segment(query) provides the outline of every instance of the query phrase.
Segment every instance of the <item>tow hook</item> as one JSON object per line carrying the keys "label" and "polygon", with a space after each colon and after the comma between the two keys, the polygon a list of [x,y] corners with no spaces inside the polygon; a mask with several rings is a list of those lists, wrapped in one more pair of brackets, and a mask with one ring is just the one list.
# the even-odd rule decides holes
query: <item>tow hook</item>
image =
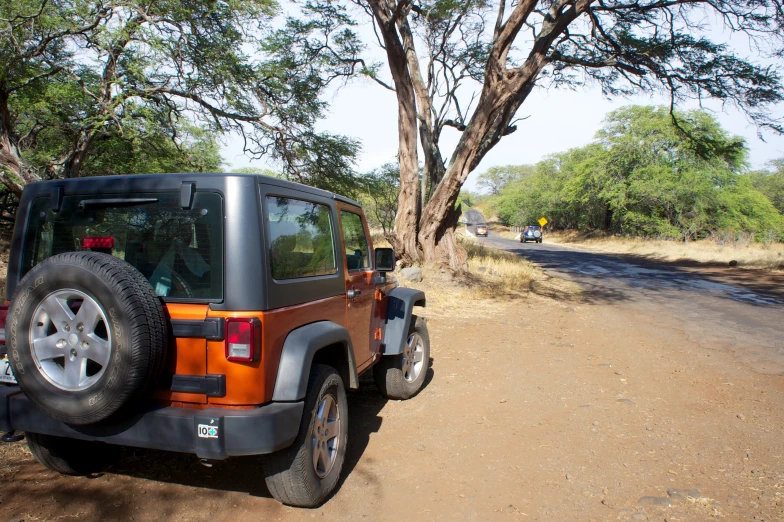
{"label": "tow hook", "polygon": [[200,464],[208,468],[209,468],[213,467],[213,463],[211,460],[203,458],[202,457],[199,461]]}
{"label": "tow hook", "polygon": [[16,431],[12,431],[2,435],[0,438],[3,442],[11,443],[20,441],[24,439],[24,434],[22,433],[16,434]]}

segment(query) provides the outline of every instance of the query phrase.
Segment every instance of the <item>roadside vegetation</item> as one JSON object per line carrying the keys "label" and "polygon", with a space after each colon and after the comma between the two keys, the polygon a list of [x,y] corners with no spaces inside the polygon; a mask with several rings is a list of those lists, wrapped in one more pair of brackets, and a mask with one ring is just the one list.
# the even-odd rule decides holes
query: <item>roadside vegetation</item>
{"label": "roadside vegetation", "polygon": [[504,225],[525,226],[546,215],[549,230],[572,230],[638,238],[687,242],[709,239],[721,244],[743,242],[774,244],[784,240],[784,217],[776,204],[781,204],[784,172],[781,161],[773,163],[771,172],[748,172],[748,148],[742,139],[725,131],[711,115],[700,111],[676,112],[673,118],[666,107],[629,106],[610,113],[594,141],[586,146],[550,156],[537,164],[491,169],[480,178],[480,183],[490,194],[477,200],[488,215],[495,215]]}
{"label": "roadside vegetation", "polygon": [[[457,230],[457,238],[467,255],[468,272],[456,275],[447,270],[425,265],[422,268],[422,281],[410,281],[398,272],[394,275],[402,286],[418,288],[427,291],[428,305],[424,312],[425,316],[457,317],[461,314],[471,314],[480,309],[489,313],[502,302],[509,302],[529,299],[534,294],[567,302],[582,302],[584,298],[582,286],[545,274],[540,268],[523,257],[506,251],[485,246],[466,234],[463,226]],[[391,246],[379,229],[372,236],[374,246]]]}

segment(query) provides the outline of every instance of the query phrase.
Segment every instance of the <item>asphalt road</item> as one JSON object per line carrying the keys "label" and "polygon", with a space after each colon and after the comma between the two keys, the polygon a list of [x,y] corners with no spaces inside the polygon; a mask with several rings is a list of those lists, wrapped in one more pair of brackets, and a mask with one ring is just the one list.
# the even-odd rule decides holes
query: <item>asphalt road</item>
{"label": "asphalt road", "polygon": [[[633,307],[659,320],[663,328],[675,328],[685,331],[689,339],[709,348],[731,350],[739,360],[761,373],[784,375],[784,276],[756,270],[699,264],[692,265],[653,261],[635,256],[597,253],[548,242],[546,232],[543,244],[525,243],[500,237],[491,231],[489,237],[477,239],[487,245],[516,253],[539,265],[548,273],[574,281],[586,289],[586,302],[609,303],[624,307]],[[467,225],[471,230],[475,223],[485,223],[485,218],[474,209],[466,211]]]}
{"label": "asphalt road", "polygon": [[485,219],[480,212],[474,209],[468,209],[465,213],[465,217],[467,222],[467,226],[474,226],[478,224],[486,224]]}

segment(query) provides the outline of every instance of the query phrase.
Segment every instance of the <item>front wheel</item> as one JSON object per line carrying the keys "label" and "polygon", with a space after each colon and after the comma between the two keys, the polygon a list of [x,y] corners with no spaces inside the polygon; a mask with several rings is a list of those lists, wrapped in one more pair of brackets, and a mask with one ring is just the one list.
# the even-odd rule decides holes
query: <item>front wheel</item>
{"label": "front wheel", "polygon": [[402,353],[394,356],[385,356],[373,368],[374,379],[378,389],[386,398],[396,400],[406,400],[416,395],[423,386],[429,366],[430,352],[429,335],[425,318],[412,316],[407,339]]}
{"label": "front wheel", "polygon": [[284,504],[301,507],[317,507],[332,493],[337,484],[345,458],[348,429],[348,409],[343,381],[335,369],[326,365],[314,365],[311,371],[299,433],[292,446],[276,453],[264,456],[263,469],[267,486],[273,497]]}

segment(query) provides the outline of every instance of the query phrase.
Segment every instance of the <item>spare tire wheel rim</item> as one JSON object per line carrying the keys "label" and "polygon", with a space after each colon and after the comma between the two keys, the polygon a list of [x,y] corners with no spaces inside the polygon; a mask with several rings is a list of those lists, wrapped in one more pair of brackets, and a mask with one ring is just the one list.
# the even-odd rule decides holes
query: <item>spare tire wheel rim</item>
{"label": "spare tire wheel rim", "polygon": [[65,391],[83,391],[94,385],[104,374],[110,361],[112,341],[110,328],[106,312],[97,300],[80,290],[67,288],[58,290],[45,297],[37,306],[32,317],[30,332],[30,348],[35,362],[42,376],[55,387]]}
{"label": "spare tire wheel rim", "polygon": [[424,362],[424,344],[421,337],[418,333],[412,333],[409,337],[404,347],[402,372],[406,381],[411,382],[415,381],[421,373]]}
{"label": "spare tire wheel rim", "polygon": [[314,470],[319,478],[325,478],[333,468],[340,448],[341,432],[341,415],[336,397],[331,394],[326,394],[319,403],[313,425],[312,439],[313,455],[313,464]]}

